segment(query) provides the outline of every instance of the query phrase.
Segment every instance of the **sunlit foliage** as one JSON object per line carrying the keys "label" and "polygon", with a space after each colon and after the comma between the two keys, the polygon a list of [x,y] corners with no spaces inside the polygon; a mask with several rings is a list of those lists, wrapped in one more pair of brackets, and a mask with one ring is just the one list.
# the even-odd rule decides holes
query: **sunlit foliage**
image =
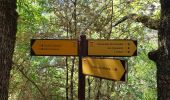
{"label": "sunlit foliage", "polygon": [[159,11],[160,7],[158,0],[77,0],[76,2],[72,0],[18,0],[18,8],[17,10],[19,14],[18,23],[18,29],[17,38],[14,56],[14,62],[13,69],[11,73],[10,88],[10,100],[41,100],[46,98],[48,100],[63,100],[67,97],[74,100],[77,99],[78,93],[78,80],[77,75],[78,63],[78,59],[73,57],[48,57],[50,56],[38,57],[30,56],[30,39],[35,38],[40,39],[78,39],[80,34],[85,34],[88,39],[132,39],[138,41],[138,56],[134,57],[126,57],[120,59],[126,59],[128,62],[128,77],[127,82],[117,82],[86,76],[86,96],[87,100],[96,100],[100,98],[100,100],[156,100],[156,65],[148,59],[147,54],[150,51],[157,48],[157,31],[149,29],[140,23],[135,22],[129,19],[114,27],[112,26],[123,17],[132,13],[135,13],[141,15],[146,15],[153,18],[158,19],[160,15]]}

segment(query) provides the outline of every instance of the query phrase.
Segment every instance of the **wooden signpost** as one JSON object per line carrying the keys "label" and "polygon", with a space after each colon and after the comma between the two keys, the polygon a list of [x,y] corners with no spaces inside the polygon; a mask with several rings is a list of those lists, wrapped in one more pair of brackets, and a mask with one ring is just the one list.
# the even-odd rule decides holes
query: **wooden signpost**
{"label": "wooden signpost", "polygon": [[[105,59],[106,58],[101,59],[95,58],[89,58],[93,56],[103,57],[106,56],[112,57],[110,56],[123,57],[136,56],[137,54],[137,42],[132,40],[87,40],[85,35],[81,35],[79,40],[74,40],[66,39],[64,40],[58,39],[52,40],[54,39],[32,39],[31,42],[31,55],[34,56],[77,56],[79,57],[79,61],[78,90],[78,99],[81,100],[85,100],[85,75],[89,75],[117,81],[125,81],[127,72],[127,65],[126,61],[121,60]],[[86,57],[89,56],[91,56],[90,57]]]}

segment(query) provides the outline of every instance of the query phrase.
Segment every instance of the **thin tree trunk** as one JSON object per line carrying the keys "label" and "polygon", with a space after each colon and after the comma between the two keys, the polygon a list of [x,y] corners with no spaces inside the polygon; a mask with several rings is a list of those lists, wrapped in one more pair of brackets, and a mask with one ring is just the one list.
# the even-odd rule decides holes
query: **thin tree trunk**
{"label": "thin tree trunk", "polygon": [[110,99],[111,91],[110,92],[111,85],[109,81],[107,83],[107,95],[106,93],[107,98],[106,96],[107,100],[109,100]]}
{"label": "thin tree trunk", "polygon": [[71,80],[70,84],[71,82],[70,90],[71,88],[70,93],[71,100],[75,99],[73,98],[74,90],[73,89],[74,85],[73,87],[74,79],[73,81],[74,76],[74,72],[75,60],[75,56],[72,60],[72,64],[71,73]]}
{"label": "thin tree trunk", "polygon": [[77,31],[77,0],[76,0],[73,2],[74,6],[74,10],[73,14],[74,24],[74,38],[77,38],[78,37],[77,34],[78,36]]}
{"label": "thin tree trunk", "polygon": [[12,64],[12,60],[14,49],[16,37],[17,25],[17,17],[18,15],[16,11],[16,0],[1,0],[0,3],[0,100],[7,100],[8,98],[8,92],[9,84],[10,72]]}
{"label": "thin tree trunk", "polygon": [[[68,58],[67,56],[65,61],[66,65],[66,100],[70,99],[69,98],[69,82],[68,84],[69,80],[69,67],[68,62]],[[66,4],[67,8],[66,10],[66,14],[67,18],[66,16],[67,20],[67,40],[69,37],[69,25],[68,12],[68,7],[69,9],[68,4],[69,6],[68,0],[66,0]]]}
{"label": "thin tree trunk", "polygon": [[88,84],[88,100],[90,100],[91,96],[90,93],[91,95],[91,84],[89,76],[87,80]]}
{"label": "thin tree trunk", "polygon": [[113,12],[114,14],[113,9],[113,0],[112,0],[111,11],[111,16],[110,21],[111,19],[110,24],[110,32],[108,34],[107,39],[110,39],[112,33],[113,23],[112,24],[113,16]]}
{"label": "thin tree trunk", "polygon": [[66,100],[67,100],[69,99],[68,94],[68,90],[69,88],[68,83],[69,79],[68,72],[69,74],[68,65],[68,57],[66,57]]}
{"label": "thin tree trunk", "polygon": [[99,82],[97,83],[98,85],[98,89],[96,97],[96,100],[100,100],[101,92],[100,92],[102,84],[102,79],[99,79]]}

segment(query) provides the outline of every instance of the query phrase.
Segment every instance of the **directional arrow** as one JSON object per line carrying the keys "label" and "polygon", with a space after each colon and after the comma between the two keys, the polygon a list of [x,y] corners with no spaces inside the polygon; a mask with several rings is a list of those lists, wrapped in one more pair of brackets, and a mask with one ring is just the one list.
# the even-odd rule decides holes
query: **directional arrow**
{"label": "directional arrow", "polygon": [[82,59],[83,69],[83,74],[99,77],[103,78],[110,79],[118,81],[123,79],[124,82],[123,76],[124,77],[125,75],[125,68],[126,66],[125,61],[121,60],[113,59],[104,59],[94,58],[86,57]]}
{"label": "directional arrow", "polygon": [[131,40],[88,40],[88,55],[91,56],[136,56],[137,54],[137,41]]}
{"label": "directional arrow", "polygon": [[38,56],[77,56],[78,54],[78,44],[77,40],[61,40],[57,39],[59,40],[41,39],[32,39],[31,42],[31,55]]}

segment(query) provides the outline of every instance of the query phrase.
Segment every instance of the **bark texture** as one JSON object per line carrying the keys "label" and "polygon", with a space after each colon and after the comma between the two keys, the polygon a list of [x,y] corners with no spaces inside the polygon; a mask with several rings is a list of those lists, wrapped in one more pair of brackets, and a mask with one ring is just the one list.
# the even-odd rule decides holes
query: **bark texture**
{"label": "bark texture", "polygon": [[170,0],[160,0],[161,6],[161,11],[160,26],[158,30],[158,37],[159,41],[158,42],[159,46],[158,50],[154,51],[149,53],[149,58],[154,61],[156,62],[157,68],[157,82],[158,100],[170,100]]}
{"label": "bark texture", "polygon": [[8,90],[9,84],[10,72],[12,64],[12,60],[14,49],[15,41],[16,37],[17,25],[17,15],[18,17],[16,10],[16,0],[0,0],[0,100],[8,100]]}

